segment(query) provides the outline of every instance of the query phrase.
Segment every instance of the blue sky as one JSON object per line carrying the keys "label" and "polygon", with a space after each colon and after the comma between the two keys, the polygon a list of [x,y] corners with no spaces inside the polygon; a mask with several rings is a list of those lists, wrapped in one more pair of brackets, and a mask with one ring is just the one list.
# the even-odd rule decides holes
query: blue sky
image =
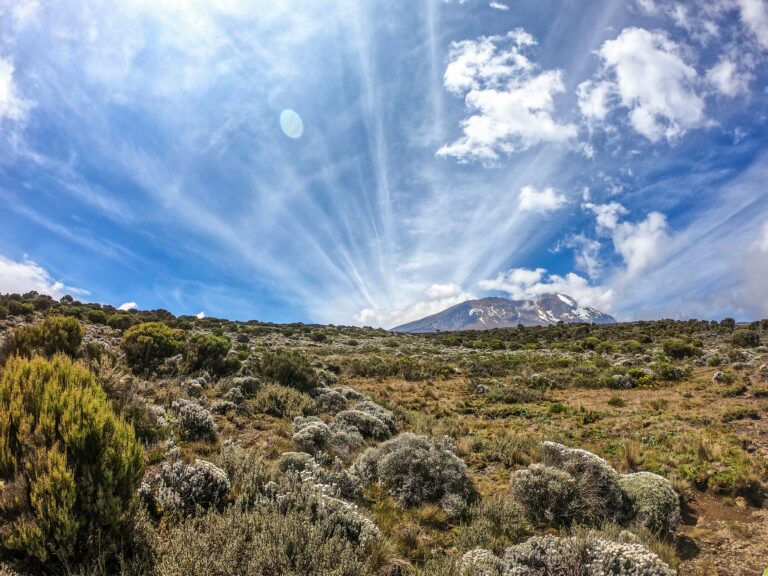
{"label": "blue sky", "polygon": [[0,292],[73,293],[85,300],[232,318],[394,326],[476,296],[499,295],[521,298],[558,290],[623,319],[768,317],[768,74],[768,2],[764,0],[715,0],[705,3],[603,0],[452,0],[221,1],[125,0],[121,2],[0,0]]}

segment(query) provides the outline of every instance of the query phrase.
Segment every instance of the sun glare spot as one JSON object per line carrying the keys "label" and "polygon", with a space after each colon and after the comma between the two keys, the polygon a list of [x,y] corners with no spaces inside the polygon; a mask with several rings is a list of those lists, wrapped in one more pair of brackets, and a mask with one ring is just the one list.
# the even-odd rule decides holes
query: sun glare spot
{"label": "sun glare spot", "polygon": [[303,121],[298,113],[290,109],[284,109],[280,115],[280,126],[285,135],[293,139],[298,139],[302,136],[304,129]]}

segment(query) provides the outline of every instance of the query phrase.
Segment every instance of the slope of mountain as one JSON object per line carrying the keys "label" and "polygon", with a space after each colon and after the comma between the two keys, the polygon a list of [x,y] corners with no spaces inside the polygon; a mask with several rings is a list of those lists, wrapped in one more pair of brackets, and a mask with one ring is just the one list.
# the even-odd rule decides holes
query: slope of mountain
{"label": "slope of mountain", "polygon": [[590,307],[580,307],[574,299],[564,294],[555,293],[543,295],[535,300],[514,300],[498,297],[491,297],[463,302],[436,314],[393,328],[393,332],[423,333],[441,331],[482,330],[497,328],[515,327],[520,324],[527,326],[536,326],[553,325],[560,321],[572,323],[587,323],[606,324],[615,323],[615,319],[609,315]]}

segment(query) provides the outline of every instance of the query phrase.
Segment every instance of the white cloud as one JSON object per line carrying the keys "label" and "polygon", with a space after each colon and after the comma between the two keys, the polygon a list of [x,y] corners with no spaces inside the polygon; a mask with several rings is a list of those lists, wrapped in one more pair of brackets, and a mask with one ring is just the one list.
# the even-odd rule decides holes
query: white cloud
{"label": "white cloud", "polygon": [[500,2],[493,0],[489,3],[489,7],[499,10],[505,11],[509,10],[509,6]]}
{"label": "white cloud", "polygon": [[545,213],[557,210],[566,204],[567,200],[566,196],[557,193],[554,188],[549,187],[539,191],[532,186],[526,186],[521,189],[519,200],[519,208],[524,211],[529,211],[541,213]]}
{"label": "white cloud", "polygon": [[444,76],[444,86],[455,95],[464,95],[466,107],[470,115],[461,122],[463,136],[451,144],[445,145],[438,150],[437,155],[454,157],[461,162],[478,161],[489,163],[497,162],[501,155],[522,151],[543,142],[563,143],[576,137],[577,127],[572,124],[561,124],[554,117],[554,96],[565,90],[561,70],[539,71],[523,52],[536,43],[535,39],[522,29],[516,29],[503,36],[494,36],[452,43],[449,61]]}
{"label": "white cloud", "polygon": [[613,83],[604,81],[584,81],[577,88],[578,104],[582,115],[588,120],[603,121],[609,113],[611,105],[610,98],[614,91],[615,87]]}
{"label": "white cloud", "polygon": [[204,311],[200,311],[195,315],[197,319],[202,319],[206,317],[206,315]]}
{"label": "white cloud", "polygon": [[500,274],[495,279],[482,281],[478,284],[481,289],[507,292],[513,300],[533,299],[545,294],[559,292],[573,297],[580,306],[591,306],[608,312],[612,305],[614,293],[612,289],[600,286],[591,286],[587,280],[581,276],[572,272],[562,276],[555,274],[548,274],[546,270],[539,268],[534,270],[523,268],[515,268]]}
{"label": "white cloud", "polygon": [[629,122],[637,132],[654,142],[664,138],[671,140],[681,136],[688,130],[706,124],[705,103],[697,92],[699,80],[696,70],[685,62],[681,48],[662,31],[653,32],[640,28],[625,28],[616,39],[605,42],[599,51],[605,67],[603,81],[582,84],[579,89],[580,106],[587,119],[606,118],[610,100],[608,96],[613,90],[618,96],[618,102],[610,108],[615,109],[617,105],[629,109]]}
{"label": "white cloud", "polygon": [[740,9],[741,19],[744,24],[749,30],[763,49],[768,49],[768,3],[764,0],[737,0]]}
{"label": "white cloud", "polygon": [[749,84],[755,79],[748,66],[740,66],[738,62],[728,57],[723,57],[720,61],[707,71],[706,77],[709,84],[718,91],[727,96],[732,97],[742,94],[749,94]]}
{"label": "white cloud", "polygon": [[466,292],[458,285],[454,283],[447,284],[434,284],[425,289],[422,293],[428,298],[399,308],[387,309],[366,308],[360,311],[354,318],[356,322],[366,325],[379,326],[390,328],[440,312],[450,307],[475,298],[471,293]]}
{"label": "white cloud", "polygon": [[636,276],[661,260],[665,250],[670,244],[667,221],[665,215],[658,212],[650,212],[645,219],[637,223],[625,222],[618,224],[613,233],[612,237],[615,249],[624,259],[627,277],[631,278]]}
{"label": "white cloud", "polygon": [[604,230],[612,231],[617,227],[620,217],[627,214],[627,210],[620,204],[616,202],[612,202],[607,204],[601,204],[585,203],[584,208],[594,213],[597,220],[598,230],[606,231]]}
{"label": "white cloud", "polygon": [[564,243],[565,247],[574,250],[575,265],[577,270],[586,272],[590,279],[594,279],[599,278],[603,264],[600,258],[600,252],[602,247],[601,243],[597,240],[589,238],[583,234],[579,234],[571,237]]}
{"label": "white cloud", "polygon": [[135,310],[139,308],[136,302],[130,301],[132,302],[126,302],[122,304],[118,307],[118,310],[125,311]]}
{"label": "white cloud", "polygon": [[12,260],[0,255],[0,293],[24,293],[32,291],[49,295],[57,299],[67,294],[87,294],[87,291],[65,285],[62,281],[54,280],[48,271],[33,261],[26,259],[20,262]]}
{"label": "white cloud", "polygon": [[636,5],[639,10],[644,13],[648,15],[656,15],[661,11],[657,5],[654,0],[636,0]]}
{"label": "white cloud", "polygon": [[19,95],[17,87],[14,81],[14,64],[8,59],[4,58],[0,58],[0,123],[5,119],[13,121],[20,121],[24,119],[29,108],[30,104]]}

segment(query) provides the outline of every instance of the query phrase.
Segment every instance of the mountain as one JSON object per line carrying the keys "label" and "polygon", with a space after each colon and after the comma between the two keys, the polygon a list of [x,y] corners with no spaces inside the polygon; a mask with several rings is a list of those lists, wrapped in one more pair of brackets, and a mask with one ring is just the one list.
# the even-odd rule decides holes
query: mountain
{"label": "mountain", "polygon": [[608,324],[617,322],[609,315],[590,307],[580,307],[574,299],[564,294],[555,293],[543,295],[535,300],[514,300],[498,297],[491,297],[467,301],[430,316],[393,328],[393,332],[425,333],[441,331],[478,330],[513,327],[521,324],[527,326],[538,326],[553,325],[560,321],[571,323],[585,323]]}

